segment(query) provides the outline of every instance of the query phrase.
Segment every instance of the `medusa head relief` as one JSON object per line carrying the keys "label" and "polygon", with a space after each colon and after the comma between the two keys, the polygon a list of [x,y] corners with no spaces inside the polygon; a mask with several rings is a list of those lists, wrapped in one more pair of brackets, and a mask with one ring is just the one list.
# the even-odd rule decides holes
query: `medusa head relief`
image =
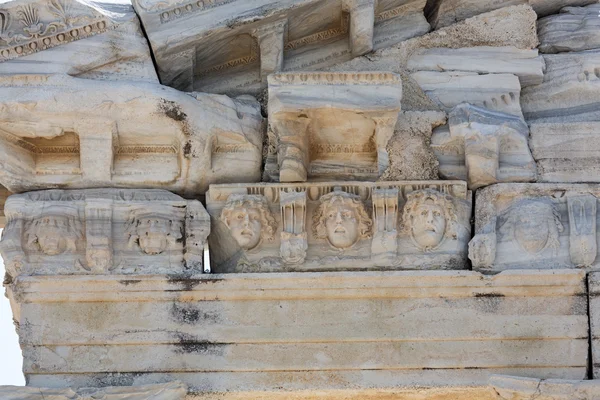
{"label": "medusa head relief", "polygon": [[77,251],[77,241],[82,239],[84,235],[83,226],[80,220],[77,208],[65,205],[53,205],[44,209],[42,214],[29,223],[24,232],[26,245],[30,249],[38,251],[51,256],[62,254],[66,252],[73,253]]}
{"label": "medusa head relief", "polygon": [[412,192],[407,195],[407,200],[403,212],[403,225],[405,230],[410,236],[415,246],[422,251],[427,252],[432,251],[440,247],[446,238],[456,239],[457,235],[456,230],[456,224],[458,219],[455,205],[451,197],[432,189],[425,189]]}
{"label": "medusa head relief", "polygon": [[503,215],[503,221],[500,228],[500,232],[504,238],[514,241],[521,249],[530,254],[538,254],[547,248],[558,249],[560,245],[559,238],[560,234],[564,229],[560,219],[560,214],[554,205],[549,202],[541,200],[523,200],[512,205]]}
{"label": "medusa head relief", "polygon": [[371,237],[372,227],[373,223],[366,210],[364,205],[359,196],[355,195],[340,190],[336,190],[320,197],[320,203],[313,216],[313,232],[315,237],[321,239],[326,239],[330,246],[338,250],[344,250],[353,247],[359,240]]}
{"label": "medusa head relief", "polygon": [[126,233],[129,237],[128,247],[133,248],[136,243],[144,253],[150,255],[157,255],[175,247],[178,241],[182,240],[183,234],[183,224],[184,212],[177,208],[170,206],[145,206],[132,211],[126,225]]}
{"label": "medusa head relief", "polygon": [[264,242],[269,242],[274,240],[274,235],[277,229],[277,224],[269,208],[265,196],[257,195],[233,194],[229,196],[225,205],[221,212],[220,220],[226,225],[236,242],[245,250],[252,250],[257,248]]}

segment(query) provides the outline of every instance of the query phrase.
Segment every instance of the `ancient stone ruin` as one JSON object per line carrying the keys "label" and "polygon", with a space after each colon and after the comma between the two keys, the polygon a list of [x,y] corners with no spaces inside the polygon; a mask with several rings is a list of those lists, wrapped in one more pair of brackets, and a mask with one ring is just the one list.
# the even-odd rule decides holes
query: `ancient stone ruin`
{"label": "ancient stone ruin", "polygon": [[0,190],[4,285],[20,342],[26,387],[0,386],[0,400],[543,400],[600,399],[600,2],[591,0],[132,0],[132,4],[76,0],[12,0],[0,4]]}

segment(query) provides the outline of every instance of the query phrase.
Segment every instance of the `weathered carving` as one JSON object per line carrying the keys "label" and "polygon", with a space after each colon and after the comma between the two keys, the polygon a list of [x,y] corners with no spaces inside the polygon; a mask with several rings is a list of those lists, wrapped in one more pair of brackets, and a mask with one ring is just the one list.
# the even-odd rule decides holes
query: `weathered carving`
{"label": "weathered carving", "polygon": [[549,16],[542,18],[538,21],[538,35],[540,39],[540,51],[544,53],[554,53],[572,51],[579,51],[600,48],[600,4],[592,4],[585,7],[564,7],[559,14]]}
{"label": "weathered carving", "polygon": [[169,192],[160,190],[89,189],[72,191],[50,190],[10,196],[6,204],[7,225],[4,230],[0,247],[8,272],[13,278],[19,275],[123,274],[152,273],[164,274],[203,273],[202,256],[210,227],[209,216],[198,201],[187,201]]}
{"label": "weathered carving", "polygon": [[54,75],[11,75],[0,78],[0,124],[0,150],[4,161],[0,170],[0,182],[13,192],[52,187],[67,188],[111,187],[165,188],[182,194],[195,195],[203,193],[211,182],[244,181],[256,181],[260,178],[263,122],[258,102],[248,97],[236,100],[222,96],[199,93],[188,95],[157,84],[122,82],[101,82]]}
{"label": "weathered carving", "polygon": [[[428,181],[430,182],[328,183],[212,185],[207,195],[207,209],[212,216],[211,257],[214,272],[320,271],[329,270],[394,268],[398,269],[431,268],[458,269],[466,267],[466,248],[470,233],[470,203],[465,183],[456,181]],[[261,240],[265,234],[271,240]]]}
{"label": "weathered carving", "polygon": [[386,146],[393,134],[400,109],[401,91],[400,76],[390,73],[284,73],[269,76],[269,121],[272,141],[265,169],[274,180],[284,182],[294,182],[328,178],[340,180],[376,180],[387,168],[390,162]]}
{"label": "weathered carving", "polygon": [[596,185],[558,184],[495,184],[477,192],[476,227],[476,234],[469,245],[469,257],[472,261],[474,268],[483,271],[497,272],[505,269],[540,268],[568,268],[583,267],[594,270],[598,267],[597,254],[597,203],[600,190]]}

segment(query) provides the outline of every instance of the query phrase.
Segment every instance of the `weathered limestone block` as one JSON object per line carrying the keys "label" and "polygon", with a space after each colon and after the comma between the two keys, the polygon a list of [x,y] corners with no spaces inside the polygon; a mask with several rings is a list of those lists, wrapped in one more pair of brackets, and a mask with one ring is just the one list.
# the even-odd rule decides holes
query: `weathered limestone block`
{"label": "weathered limestone block", "polygon": [[518,76],[522,87],[542,83],[545,66],[543,58],[539,56],[537,50],[521,49],[509,46],[502,47],[478,46],[474,47],[454,49],[450,48],[427,48],[421,49],[412,54],[407,64],[408,71],[436,71],[440,72],[455,71],[476,72],[480,74],[513,74]]}
{"label": "weathered limestone block", "polygon": [[[143,275],[131,280],[116,276],[19,277],[8,285],[20,308],[17,321],[24,354],[24,370],[30,386],[75,387],[149,384],[177,379],[185,382],[200,399],[305,399],[317,390],[326,399],[370,398],[375,399],[397,398],[388,392],[408,387],[486,386],[490,375],[500,373],[540,378],[585,379],[587,370],[588,346],[587,296],[584,271],[571,270],[539,271],[508,271],[492,277],[469,271],[444,271],[239,274],[206,275],[190,280]],[[361,397],[372,390],[387,390],[387,396]]]}
{"label": "weathered limestone block", "polygon": [[522,119],[514,116],[498,112],[494,112],[467,104],[461,104],[454,108],[449,116],[449,122],[447,126],[440,127],[434,130],[431,146],[440,163],[440,175],[446,179],[458,179],[467,180],[470,189],[474,189],[491,184],[501,182],[530,182],[536,180],[536,166],[528,146],[528,127]]}
{"label": "weathered limestone block", "polygon": [[593,367],[592,376],[596,378],[600,377],[600,272],[593,272],[588,275],[589,305],[590,330],[592,366]]}
{"label": "weathered limestone block", "polygon": [[467,103],[490,110],[504,113],[523,118],[520,102],[521,85],[517,76],[510,74],[492,74],[480,75],[475,72],[454,71],[450,72],[418,71],[410,75],[433,101],[443,110],[449,112],[460,103]]}
{"label": "weathered limestone block", "polygon": [[6,200],[12,193],[2,186],[0,186],[0,229],[5,227],[6,221],[6,220],[4,212],[4,207]]}
{"label": "weathered limestone block", "polygon": [[210,231],[210,217],[200,202],[196,200],[186,200],[165,190],[117,189],[89,189],[68,191],[58,190],[40,191],[11,196],[6,202],[5,209],[7,224],[3,231],[0,248],[7,273],[12,279],[21,275],[134,274],[202,274],[207,237]]}
{"label": "weathered limestone block", "polygon": [[470,237],[471,197],[463,181],[422,181],[418,182],[391,182],[365,183],[353,182],[246,185],[242,184],[212,185],[207,194],[207,206],[213,226],[210,238],[212,269],[217,272],[325,271],[365,269],[462,269],[466,267],[466,245]]}
{"label": "weathered limestone block", "polygon": [[543,18],[538,21],[538,34],[540,41],[540,51],[544,53],[554,53],[570,51],[579,51],[600,48],[600,4],[593,4],[586,7],[566,7],[561,10],[560,14],[550,16]]}
{"label": "weathered limestone block", "polygon": [[393,135],[401,105],[402,89],[400,76],[390,73],[318,73],[286,73],[269,76],[269,129],[271,140],[271,149],[265,168],[276,181],[291,182],[322,180],[375,180],[389,167],[388,142]]}
{"label": "weathered limestone block", "polygon": [[77,0],[24,0],[5,3],[0,6],[0,74],[29,73],[64,73],[82,78],[117,80],[132,80],[158,83],[158,78],[151,59],[148,44],[141,30],[138,19],[131,6],[123,4],[89,3]]}
{"label": "weathered limestone block", "polygon": [[385,47],[429,31],[429,26],[422,13],[427,0],[287,0],[275,2],[271,0],[247,1],[223,0],[200,1],[170,0],[134,0],[133,4],[141,19],[149,38],[157,64],[159,76],[164,84],[186,91],[197,90],[208,92],[234,94],[249,93],[256,94],[265,87],[267,74],[288,70],[314,70],[335,64],[369,52],[375,48]]}
{"label": "weathered limestone block", "polygon": [[474,269],[484,272],[496,272],[508,269],[537,268],[545,269],[566,268],[583,268],[595,270],[600,268],[600,257],[597,257],[597,220],[600,215],[597,211],[597,204],[600,193],[600,185],[588,184],[516,184],[501,183],[478,190],[476,198],[475,223],[476,234],[469,244],[469,255]]}
{"label": "weathered limestone block", "polygon": [[432,0],[433,4],[429,11],[429,21],[434,28],[441,28],[480,14],[496,9],[517,4],[530,4],[539,16],[544,16],[558,12],[562,7],[569,6],[581,6],[596,3],[598,0]]}
{"label": "weathered limestone block", "polygon": [[4,400],[84,400],[91,399],[114,400],[185,400],[187,393],[187,386],[180,382],[167,383],[127,387],[88,388],[74,389],[61,389],[29,387],[9,386],[0,386],[0,397]]}
{"label": "weathered limestone block", "polygon": [[0,183],[13,192],[50,188],[122,187],[137,188],[163,188],[189,196],[203,194],[211,182],[259,182],[262,159],[263,118],[257,101],[249,97],[231,99],[225,96],[200,93],[186,94],[161,85],[136,82],[93,81],[60,75],[8,75],[0,78],[0,153],[2,161],[0,168]]}
{"label": "weathered limestone block", "polygon": [[567,122],[600,121],[600,51],[587,51],[583,52],[574,52],[543,56],[546,62],[546,70],[543,84],[524,88],[521,94],[521,101],[523,112],[528,123],[534,122]]}
{"label": "weathered limestone block", "polygon": [[554,379],[541,379],[509,376],[495,375],[490,378],[490,384],[498,395],[498,400],[590,400],[600,398],[600,380],[576,380]]}
{"label": "weathered limestone block", "polygon": [[530,124],[530,144],[533,156],[538,163],[539,182],[600,182],[600,121],[586,121],[584,122],[534,122]]}

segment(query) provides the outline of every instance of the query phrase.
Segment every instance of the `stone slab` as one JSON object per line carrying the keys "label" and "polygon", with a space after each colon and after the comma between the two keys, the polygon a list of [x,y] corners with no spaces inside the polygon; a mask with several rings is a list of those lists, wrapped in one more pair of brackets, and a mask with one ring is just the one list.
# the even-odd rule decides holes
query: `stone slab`
{"label": "stone slab", "polygon": [[600,48],[600,4],[592,4],[585,7],[564,7],[559,14],[541,18],[538,22],[538,34],[540,41],[540,51],[544,53],[555,53],[571,51],[580,51]]}
{"label": "stone slab", "polygon": [[166,189],[190,196],[203,194],[210,183],[260,181],[262,157],[263,122],[258,101],[248,96],[237,99],[203,93],[186,94],[162,85],[139,82],[96,81],[60,75],[25,74],[0,76],[0,120],[4,129],[0,133],[0,153],[3,161],[0,170],[0,183],[13,192],[54,188],[70,189],[112,187]]}
{"label": "stone slab", "polygon": [[577,380],[555,379],[543,379],[503,376],[498,375],[490,378],[489,384],[497,394],[499,399],[508,400],[566,400],[581,399],[583,400],[600,398],[600,380]]}
{"label": "stone slab", "polygon": [[600,273],[596,272],[588,274],[589,306],[590,330],[592,364],[593,370],[593,377],[596,378],[600,377]]}
{"label": "stone slab", "polygon": [[507,271],[491,278],[472,271],[418,272],[367,272],[207,275],[190,280],[140,275],[131,280],[110,276],[19,277],[9,284],[12,298],[19,307],[19,333],[25,356],[24,370],[30,384],[55,387],[84,386],[128,385],[180,379],[203,398],[222,393],[233,398],[241,393],[269,393],[273,396],[306,391],[387,390],[421,384],[429,388],[444,386],[485,386],[490,375],[502,371],[516,375],[545,378],[561,376],[580,380],[586,376],[588,347],[587,301],[584,271],[567,270],[543,271]]}
{"label": "stone slab", "polygon": [[102,2],[93,4],[76,0],[26,0],[20,1],[4,2],[0,8],[2,24],[2,45],[0,45],[0,74],[25,74],[54,73],[67,74],[81,78],[104,80],[125,80],[158,83],[158,78],[150,54],[148,43],[141,29],[139,20],[131,5]]}
{"label": "stone slab", "polygon": [[542,268],[540,269],[577,268],[592,270],[599,269],[600,260],[597,256],[598,238],[596,227],[598,218],[597,207],[600,185],[594,184],[500,183],[478,190],[475,202],[475,236],[469,244],[469,255],[474,269],[484,272],[497,272],[510,269]]}

